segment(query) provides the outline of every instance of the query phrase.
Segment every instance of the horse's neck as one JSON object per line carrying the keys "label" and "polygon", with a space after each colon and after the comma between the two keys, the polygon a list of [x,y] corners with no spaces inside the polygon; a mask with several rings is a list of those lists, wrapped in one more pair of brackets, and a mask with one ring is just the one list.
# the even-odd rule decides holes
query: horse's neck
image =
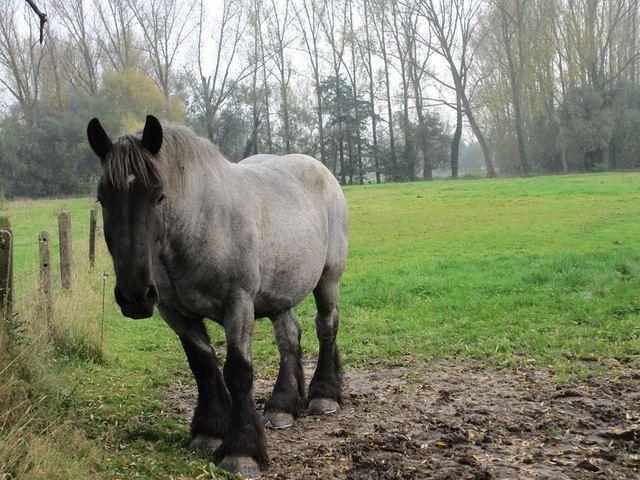
{"label": "horse's neck", "polygon": [[169,223],[165,226],[168,237],[180,236],[180,241],[201,241],[208,236],[220,216],[229,215],[233,208],[239,185],[242,181],[231,164],[225,160],[226,163],[204,171],[195,171],[186,176],[179,192],[175,192],[175,197],[170,204],[168,213]]}

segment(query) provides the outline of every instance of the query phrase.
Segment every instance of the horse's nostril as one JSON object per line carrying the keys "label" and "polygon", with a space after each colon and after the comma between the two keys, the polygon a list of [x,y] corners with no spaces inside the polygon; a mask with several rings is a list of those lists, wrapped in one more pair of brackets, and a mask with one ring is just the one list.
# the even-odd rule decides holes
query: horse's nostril
{"label": "horse's nostril", "polygon": [[130,299],[126,296],[121,288],[115,287],[114,292],[115,298],[118,304],[122,304],[123,302],[130,301]]}
{"label": "horse's nostril", "polygon": [[145,297],[147,301],[148,302],[156,304],[158,297],[157,287],[156,289],[155,285],[152,285],[148,286],[147,291]]}

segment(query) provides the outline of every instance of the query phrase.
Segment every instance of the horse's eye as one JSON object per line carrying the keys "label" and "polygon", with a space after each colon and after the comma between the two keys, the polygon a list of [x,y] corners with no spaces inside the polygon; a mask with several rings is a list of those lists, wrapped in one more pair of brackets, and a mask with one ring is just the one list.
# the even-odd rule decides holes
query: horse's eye
{"label": "horse's eye", "polygon": [[159,205],[165,200],[166,196],[165,194],[161,194],[157,200],[156,204]]}

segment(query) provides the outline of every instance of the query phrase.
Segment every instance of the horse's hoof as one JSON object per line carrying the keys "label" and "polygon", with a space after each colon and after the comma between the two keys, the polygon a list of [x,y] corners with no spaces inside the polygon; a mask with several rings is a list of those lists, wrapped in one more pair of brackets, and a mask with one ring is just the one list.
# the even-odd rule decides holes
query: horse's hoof
{"label": "horse's hoof", "polygon": [[307,411],[307,414],[312,415],[320,415],[329,414],[337,412],[340,408],[339,404],[335,400],[323,398],[315,398],[310,401]]}
{"label": "horse's hoof", "polygon": [[220,469],[233,473],[240,474],[244,479],[249,480],[257,479],[262,476],[262,472],[256,462],[251,457],[245,456],[225,456],[217,466]]}
{"label": "horse's hoof", "polygon": [[265,427],[270,427],[276,429],[283,429],[292,426],[294,423],[294,418],[292,414],[284,412],[265,412],[262,418],[262,422]]}
{"label": "horse's hoof", "polygon": [[188,450],[192,452],[203,450],[210,451],[214,451],[222,444],[222,439],[202,434],[197,434],[193,439],[189,445]]}

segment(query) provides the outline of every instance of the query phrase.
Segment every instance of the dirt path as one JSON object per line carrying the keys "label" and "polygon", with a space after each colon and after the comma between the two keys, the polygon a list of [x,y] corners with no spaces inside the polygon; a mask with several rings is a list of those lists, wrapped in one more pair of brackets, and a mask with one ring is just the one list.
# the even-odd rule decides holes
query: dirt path
{"label": "dirt path", "polygon": [[[345,376],[345,404],[340,412],[329,417],[303,417],[290,429],[267,432],[272,465],[265,479],[482,479],[499,478],[572,479],[581,478],[640,479],[640,372],[626,370],[621,377],[557,385],[548,373],[533,369],[492,371],[468,365],[441,362],[429,367],[400,367],[374,372],[346,371]],[[175,414],[188,423],[196,395],[195,388],[184,387],[173,394],[171,401]],[[257,380],[256,391],[258,407],[262,407],[274,381]],[[312,375],[312,365],[305,365],[307,379]]]}

